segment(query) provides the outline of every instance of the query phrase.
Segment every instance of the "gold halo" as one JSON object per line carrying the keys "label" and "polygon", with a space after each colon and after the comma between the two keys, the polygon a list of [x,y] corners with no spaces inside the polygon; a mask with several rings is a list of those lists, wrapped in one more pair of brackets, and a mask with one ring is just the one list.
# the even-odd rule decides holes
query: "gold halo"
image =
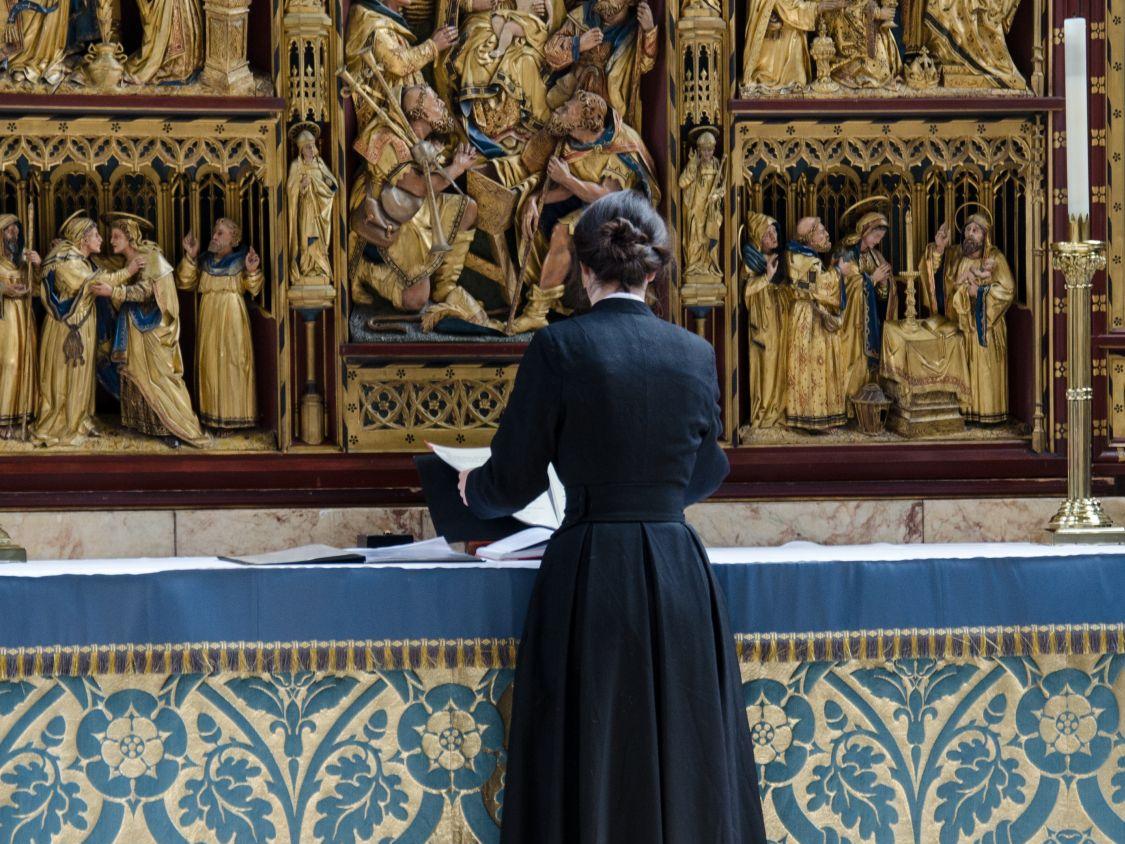
{"label": "gold halo", "polygon": [[958,234],[962,233],[962,227],[957,221],[961,211],[968,207],[973,206],[977,207],[988,220],[990,232],[995,228],[994,218],[991,212],[979,202],[970,200],[963,203],[954,210],[953,218],[955,227]]}
{"label": "gold halo", "polygon": [[150,231],[154,231],[154,224],[147,219],[137,215],[127,212],[123,212],[113,211],[106,215],[107,220],[111,225],[113,220],[122,219],[126,219],[134,221],[145,230]]}
{"label": "gold halo", "polygon": [[297,135],[303,130],[307,130],[318,140],[321,133],[320,125],[310,121],[303,121],[293,125],[287,132],[289,140],[295,143]]}
{"label": "gold halo", "polygon": [[848,220],[850,215],[854,212],[870,205],[890,205],[891,201],[889,197],[882,195],[874,195],[861,200],[848,207],[841,215],[839,219],[842,227]]}
{"label": "gold halo", "polygon": [[89,212],[84,209],[79,209],[66,218],[63,222],[59,224],[58,229],[60,231],[66,227],[71,222],[80,217],[88,217],[97,224],[93,216],[89,214]]}
{"label": "gold halo", "polygon": [[715,139],[716,147],[718,147],[721,134],[718,128],[710,125],[704,125],[696,127],[689,131],[688,135],[689,141],[697,142],[698,136],[706,132],[713,135]]}

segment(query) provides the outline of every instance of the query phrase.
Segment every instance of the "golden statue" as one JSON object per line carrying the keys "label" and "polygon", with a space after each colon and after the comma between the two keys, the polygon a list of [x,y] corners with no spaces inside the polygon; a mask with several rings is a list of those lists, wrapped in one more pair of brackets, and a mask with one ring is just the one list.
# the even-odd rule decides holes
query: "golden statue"
{"label": "golden statue", "polygon": [[136,0],[143,30],[142,42],[139,51],[125,62],[125,68],[132,80],[139,83],[183,83],[189,81],[204,65],[204,29],[199,0]]}
{"label": "golden statue", "polygon": [[531,244],[521,276],[532,284],[524,311],[510,326],[510,333],[517,334],[545,327],[548,310],[561,299],[571,264],[571,236],[584,207],[607,193],[625,189],[639,189],[655,204],[659,201],[653,162],[639,135],[597,94],[581,90],[553,112],[546,131],[560,142],[547,164],[545,181],[542,175],[532,175],[520,185],[524,196],[519,209],[521,247]]}
{"label": "golden statue", "polygon": [[299,155],[290,165],[286,188],[289,221],[290,283],[328,285],[332,284],[332,269],[329,254],[331,242],[333,208],[338,187],[335,179],[320,155],[317,143],[320,128],[311,122],[297,125],[295,142]]}
{"label": "golden statue", "polygon": [[749,0],[744,40],[745,49],[741,88],[744,95],[756,88],[783,90],[805,87],[809,82],[811,73],[808,34],[817,30],[818,14],[843,7],[849,0]]}
{"label": "golden statue", "polygon": [[699,128],[692,132],[696,139],[696,147],[689,153],[688,161],[679,178],[681,193],[681,216],[684,221],[683,244],[683,276],[686,282],[700,276],[712,278],[723,276],[718,251],[720,242],[723,211],[724,186],[722,163],[715,155],[718,137],[717,130],[710,128]]}
{"label": "golden statue", "polygon": [[[459,34],[455,26],[441,26],[428,39],[415,46],[415,37],[403,13],[411,0],[355,0],[349,7],[344,55],[347,69],[357,81],[370,83],[374,80],[363,55],[369,51],[388,85],[392,87],[424,84],[422,70],[458,42]],[[352,91],[358,126],[362,129],[370,122],[374,114],[371,103],[356,91]],[[385,97],[381,87],[367,92],[377,102],[382,103]]]}
{"label": "golden statue", "polygon": [[549,91],[547,103],[552,110],[562,105],[579,89],[602,95],[612,108],[633,128],[641,127],[640,78],[654,67],[658,50],[658,32],[650,6],[643,0],[586,0],[570,11],[566,19],[549,40],[545,49],[546,63],[559,77]]}
{"label": "golden statue", "polygon": [[71,14],[71,0],[57,0],[53,4],[47,3],[20,9],[14,4],[10,4],[15,8],[5,13],[7,24],[2,30],[4,37],[4,53],[7,58],[7,69],[14,80],[53,85],[62,80],[68,71],[64,63],[68,45],[67,40]]}
{"label": "golden statue", "polygon": [[742,245],[741,252],[745,278],[744,299],[748,312],[750,349],[749,358],[750,427],[755,429],[777,427],[785,422],[788,348],[788,326],[793,299],[788,277],[781,262],[779,234],[776,220],[764,214],[750,213],[746,223],[747,242]]}
{"label": "golden statue", "polygon": [[200,298],[197,323],[196,355],[199,419],[209,428],[228,430],[254,427],[258,420],[255,367],[249,312],[244,294],[259,295],[264,284],[259,257],[253,248],[241,247],[242,228],[230,218],[221,217],[214,221],[208,250],[199,256],[199,241],[190,231],[183,239],[184,256],[176,270],[176,283],[180,290],[198,291]]}
{"label": "golden statue", "polygon": [[[889,230],[889,222],[885,214],[879,211],[871,211],[860,216],[852,232],[842,240],[842,245],[849,249],[851,260],[856,269],[845,279],[847,306],[844,312],[841,339],[841,363],[845,377],[844,384],[845,396],[855,396],[864,385],[876,377],[882,345],[883,325],[888,318],[894,319],[897,314],[893,269],[879,248]],[[888,203],[887,197],[873,197],[856,204],[841,217],[845,221],[851,212],[864,205]]]}
{"label": "golden statue", "polygon": [[467,3],[469,13],[463,28],[464,38],[452,62],[458,98],[470,141],[485,154],[499,155],[513,150],[548,118],[547,87],[541,68],[545,60],[544,52],[552,24],[552,6],[544,0],[502,0],[486,4],[482,11]]}
{"label": "golden statue", "polygon": [[[453,317],[498,330],[481,305],[458,282],[475,233],[477,206],[469,196],[446,191],[479,157],[469,144],[459,145],[448,167],[440,159],[440,142],[430,136],[452,134],[456,127],[446,105],[429,85],[413,85],[402,92],[400,121],[393,114],[371,124],[354,145],[366,164],[357,180],[350,197],[352,238],[348,271],[355,303],[372,304],[372,290],[400,311],[423,313],[422,330],[432,330],[442,318]],[[427,159],[428,180],[417,157]],[[453,239],[449,245],[443,242],[446,235]]]}
{"label": "golden statue", "polygon": [[189,392],[185,383],[180,343],[179,301],[172,267],[156,243],[143,238],[142,228],[153,228],[148,221],[130,214],[119,213],[111,215],[109,240],[112,252],[128,261],[141,254],[146,260],[143,270],[127,284],[114,287],[102,282],[95,282],[91,287],[92,295],[108,298],[117,312],[110,359],[118,366],[121,388],[121,419],[124,426],[149,436],[162,438],[174,448],[182,442],[200,448],[208,442],[193,411]]}
{"label": "golden statue", "polygon": [[[1015,66],[1006,43],[1006,37],[1011,28],[1020,0],[925,0],[910,0],[904,10],[904,21],[920,17],[924,32],[920,33],[924,43],[942,68],[945,87],[954,88],[970,87],[1026,90],[1026,81]],[[907,26],[907,48],[911,47],[910,41],[911,27]]]}
{"label": "golden statue", "polygon": [[42,263],[41,299],[47,313],[42,332],[39,353],[39,406],[32,436],[38,444],[49,446],[76,444],[86,436],[96,436],[98,432],[94,420],[96,347],[96,313],[93,286],[97,281],[113,287],[123,284],[147,263],[144,255],[134,255],[123,269],[112,271],[95,269],[90,258],[101,251],[102,239],[94,221],[81,211],[64,221],[57,240]]}
{"label": "golden statue", "polygon": [[37,399],[36,386],[36,328],[31,299],[35,270],[41,263],[40,257],[34,250],[25,247],[22,224],[14,214],[1,214],[0,219],[0,438],[24,437],[34,413]]}
{"label": "golden statue", "polygon": [[795,240],[789,243],[787,251],[788,276],[794,300],[789,322],[786,388],[786,419],[790,426],[813,431],[824,430],[845,424],[847,420],[841,350],[841,316],[846,307],[845,278],[855,270],[845,251],[837,254],[832,268],[825,268],[820,255],[831,250],[832,244],[823,222],[818,217],[805,217],[797,223]]}
{"label": "golden statue", "polygon": [[987,424],[1005,421],[1008,415],[1007,346],[1005,315],[1015,295],[1015,283],[1009,266],[1002,252],[991,243],[992,218],[983,208],[966,218],[961,245],[952,246],[948,222],[941,226],[926,251],[921,267],[924,294],[935,313],[944,313],[956,324],[962,335],[968,372],[969,400],[964,412],[966,420]]}
{"label": "golden statue", "polygon": [[843,8],[827,13],[828,30],[833,38],[838,57],[832,68],[832,78],[843,85],[854,88],[888,88],[902,80],[902,58],[893,30],[895,6],[881,6],[876,0],[849,0]]}

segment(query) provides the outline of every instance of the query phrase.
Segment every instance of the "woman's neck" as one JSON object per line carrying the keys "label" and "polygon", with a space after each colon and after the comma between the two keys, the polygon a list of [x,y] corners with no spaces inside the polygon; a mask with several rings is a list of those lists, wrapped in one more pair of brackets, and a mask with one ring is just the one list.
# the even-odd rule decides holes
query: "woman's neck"
{"label": "woman's neck", "polygon": [[619,284],[615,286],[604,284],[596,286],[593,291],[587,290],[587,295],[591,305],[595,305],[600,301],[614,294],[626,293],[642,297],[644,297],[647,287],[646,283],[639,288],[629,289]]}

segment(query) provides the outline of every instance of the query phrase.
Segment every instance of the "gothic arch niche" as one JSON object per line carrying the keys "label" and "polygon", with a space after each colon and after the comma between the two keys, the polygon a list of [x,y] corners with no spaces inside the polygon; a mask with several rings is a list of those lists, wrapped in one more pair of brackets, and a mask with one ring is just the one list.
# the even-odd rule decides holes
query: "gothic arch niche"
{"label": "gothic arch niche", "polygon": [[110,176],[110,208],[114,211],[120,211],[134,214],[153,223],[155,229],[146,235],[160,235],[160,223],[159,178],[153,170],[148,168],[141,172],[118,169]]}
{"label": "gothic arch niche", "polygon": [[99,220],[104,212],[102,205],[102,182],[82,164],[68,163],[56,167],[50,174],[48,186],[50,200],[48,206],[53,217],[47,222],[47,227],[53,234],[57,233],[63,221],[76,212],[84,211]]}
{"label": "gothic arch niche", "polygon": [[805,209],[807,215],[820,217],[830,233],[835,233],[834,240],[838,241],[845,233],[841,228],[843,212],[862,198],[861,176],[853,167],[841,165],[830,167],[816,176],[813,183],[813,200]]}

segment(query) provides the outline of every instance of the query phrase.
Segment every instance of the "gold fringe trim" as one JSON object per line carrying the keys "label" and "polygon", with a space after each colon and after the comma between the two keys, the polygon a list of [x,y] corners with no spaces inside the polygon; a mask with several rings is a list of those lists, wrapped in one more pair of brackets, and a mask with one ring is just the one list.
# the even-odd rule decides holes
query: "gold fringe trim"
{"label": "gold fringe trim", "polygon": [[888,659],[921,658],[956,660],[1018,656],[1125,653],[1125,624],[1110,625],[1081,625],[921,629],[782,634],[772,633],[736,635],[736,650],[741,662],[804,662],[848,660],[883,662]]}
{"label": "gold fringe trim", "polygon": [[[238,674],[310,671],[331,673],[464,668],[514,669],[520,644],[513,638],[357,641],[164,643],[0,649],[0,682],[40,676],[78,676],[98,674]],[[1125,653],[1125,624],[1095,625],[958,628],[829,632],[738,634],[734,643],[739,660],[745,663],[851,660],[883,662],[888,659],[925,658],[952,660],[1014,656]]]}

